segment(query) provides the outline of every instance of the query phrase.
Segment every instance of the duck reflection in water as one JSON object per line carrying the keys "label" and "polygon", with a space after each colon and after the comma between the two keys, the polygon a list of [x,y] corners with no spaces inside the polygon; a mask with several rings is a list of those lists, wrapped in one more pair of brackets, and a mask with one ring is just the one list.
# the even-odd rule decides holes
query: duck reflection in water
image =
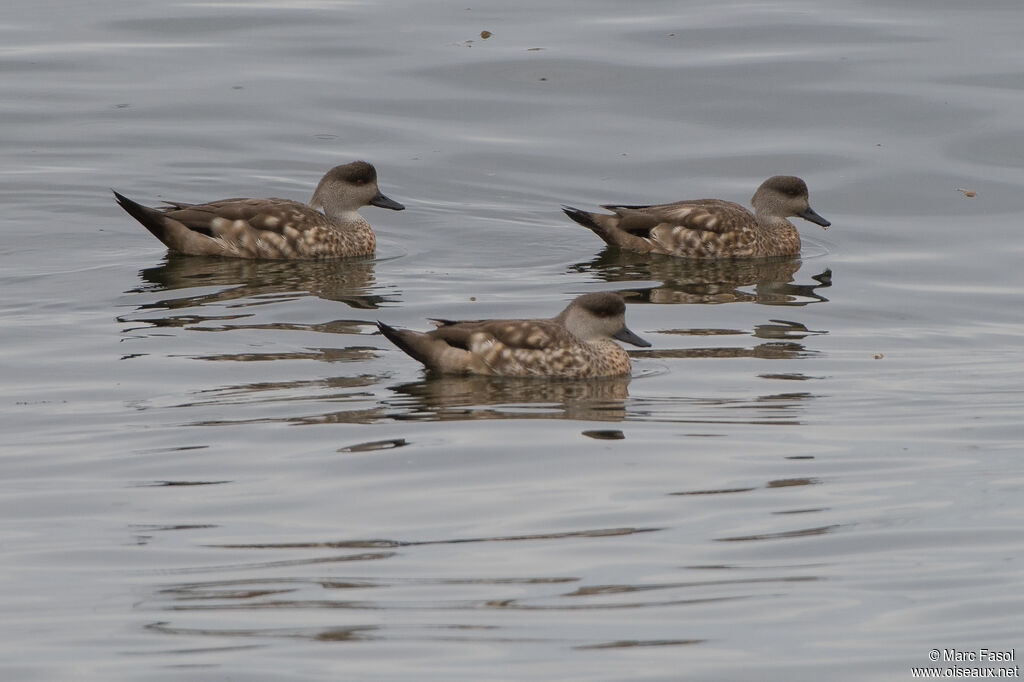
{"label": "duck reflection in water", "polygon": [[450,421],[504,419],[562,419],[611,422],[624,420],[627,416],[627,406],[629,376],[581,380],[563,379],[547,381],[518,377],[492,377],[476,375],[432,375],[423,380],[390,387],[396,396],[385,400],[383,410],[392,418],[405,421]]}
{"label": "duck reflection in water", "polygon": [[361,391],[340,390],[332,398],[332,403],[351,402],[352,406],[348,409],[278,418],[273,421],[304,425],[325,424],[372,424],[393,421],[445,421],[534,419],[564,419],[603,422],[624,421],[628,417],[627,407],[629,376],[581,380],[563,379],[537,382],[536,378],[430,374],[423,380],[388,387],[389,395],[364,401],[369,386],[384,382],[384,377],[370,375],[363,377],[367,382]]}
{"label": "duck reflection in water", "polygon": [[[169,298],[145,307],[171,309],[253,298],[253,304],[265,303],[268,296],[280,295],[293,298],[306,295],[342,302],[355,309],[377,309],[381,303],[396,302],[379,291],[383,288],[377,285],[374,272],[375,260],[369,257],[347,259],[342,265],[335,261],[288,261],[233,259],[214,257],[190,256],[169,252],[163,264],[139,272],[144,285],[129,292],[197,290],[179,298]],[[219,287],[215,292],[202,291],[210,287]]]}
{"label": "duck reflection in water", "polygon": [[828,334],[823,330],[810,330],[803,323],[773,319],[769,323],[756,325],[752,333],[745,330],[696,328],[686,329],[665,329],[658,332],[667,335],[712,337],[733,336],[747,337],[751,336],[768,341],[751,346],[722,346],[687,348],[664,348],[646,352],[644,357],[655,358],[731,358],[794,359],[818,355],[819,351],[809,349],[798,341],[810,336]]}
{"label": "duck reflection in water", "polygon": [[641,254],[609,247],[592,260],[571,266],[571,272],[587,272],[605,282],[635,282],[639,280],[661,281],[662,285],[651,287],[634,287],[620,293],[631,303],[673,303],[702,304],[749,302],[772,305],[800,306],[828,301],[816,290],[831,287],[832,273],[829,268],[812,277],[812,284],[796,284],[793,279],[804,263],[798,258],[782,258],[751,260],[693,260],[655,254]]}

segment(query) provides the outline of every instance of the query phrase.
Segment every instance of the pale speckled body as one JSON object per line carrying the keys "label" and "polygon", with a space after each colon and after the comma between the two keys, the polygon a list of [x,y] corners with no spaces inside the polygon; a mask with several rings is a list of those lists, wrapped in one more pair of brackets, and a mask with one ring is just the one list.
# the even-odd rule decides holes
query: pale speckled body
{"label": "pale speckled body", "polygon": [[376,240],[371,225],[357,212],[361,206],[374,205],[401,211],[404,207],[381,194],[377,186],[375,170],[371,164],[359,161],[332,168],[321,180],[309,205],[294,200],[275,198],[233,198],[198,204],[167,202],[167,206],[156,208],[145,207],[115,192],[115,196],[122,207],[172,250],[190,255],[212,255],[243,258],[291,259],[323,259],[367,255],[375,252]]}
{"label": "pale speckled body", "polygon": [[570,218],[595,232],[608,244],[643,253],[656,253],[695,259],[759,258],[798,255],[802,243],[797,229],[786,217],[799,216],[827,228],[831,224],[810,208],[807,187],[802,179],[791,176],[774,176],[762,183],[752,199],[754,213],[736,203],[718,199],[687,200],[666,204],[641,206],[603,205],[612,215],[592,213],[569,207],[563,209]]}
{"label": "pale speckled body", "polygon": [[571,378],[588,378],[628,374],[631,370],[630,358],[624,349],[612,340],[583,342],[552,321],[510,320],[486,323],[481,329],[470,334],[468,341],[469,362],[466,368],[470,373],[499,376],[555,376]]}
{"label": "pale speckled body", "polygon": [[332,221],[322,213],[301,202],[276,198],[262,199],[231,199],[199,205],[176,204],[158,209],[167,217],[187,225],[206,225],[212,234],[211,238],[219,248],[219,255],[247,258],[315,259],[367,255],[373,253],[376,247],[375,235],[369,223],[356,212],[342,224]]}
{"label": "pale speckled body", "polygon": [[456,321],[437,320],[437,329],[427,333],[396,329],[378,322],[381,332],[404,351],[430,368],[442,372],[518,377],[536,376],[575,378],[587,378],[626,375],[632,370],[629,356],[613,339],[643,346],[650,345],[625,327],[623,299],[616,293],[604,292],[579,296],[555,318],[547,319]]}

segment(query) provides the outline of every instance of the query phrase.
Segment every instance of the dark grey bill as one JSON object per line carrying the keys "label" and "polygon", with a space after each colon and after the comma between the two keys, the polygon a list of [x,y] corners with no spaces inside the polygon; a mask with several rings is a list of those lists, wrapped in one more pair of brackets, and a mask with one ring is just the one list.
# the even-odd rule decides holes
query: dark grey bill
{"label": "dark grey bill", "polygon": [[650,347],[651,344],[637,335],[625,326],[614,335],[613,336],[614,339],[640,347]]}
{"label": "dark grey bill", "polygon": [[812,209],[809,206],[806,210],[796,215],[809,221],[819,225],[826,229],[831,225],[830,221],[826,220]]}
{"label": "dark grey bill", "polygon": [[378,192],[376,196],[370,200],[369,204],[376,206],[393,210],[405,210],[405,206],[393,200]]}

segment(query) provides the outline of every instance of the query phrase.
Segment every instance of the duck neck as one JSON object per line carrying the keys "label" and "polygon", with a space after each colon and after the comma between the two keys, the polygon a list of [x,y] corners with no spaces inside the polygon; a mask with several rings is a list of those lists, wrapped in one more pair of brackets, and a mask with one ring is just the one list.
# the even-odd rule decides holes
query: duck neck
{"label": "duck neck", "polygon": [[796,230],[792,223],[780,214],[778,207],[770,203],[759,202],[755,200],[752,204],[757,223],[772,231],[785,230]]}
{"label": "duck neck", "polygon": [[326,216],[334,222],[343,223],[354,223],[365,222],[362,217],[355,209],[345,209],[338,207],[329,208],[323,206],[323,211]]}
{"label": "duck neck", "polygon": [[331,200],[328,196],[326,202],[318,187],[310,202],[310,206],[321,210],[327,218],[333,222],[344,223],[363,221],[357,210],[343,206],[336,201]]}

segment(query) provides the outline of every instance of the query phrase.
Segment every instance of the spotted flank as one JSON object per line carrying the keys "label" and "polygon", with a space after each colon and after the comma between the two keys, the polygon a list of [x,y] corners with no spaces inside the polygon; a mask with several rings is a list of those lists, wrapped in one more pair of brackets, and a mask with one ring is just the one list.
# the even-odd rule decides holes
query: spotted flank
{"label": "spotted flank", "polygon": [[779,257],[800,254],[801,242],[797,228],[786,218],[797,216],[826,228],[831,224],[810,207],[807,186],[801,178],[790,176],[773,176],[765,181],[756,191],[751,201],[753,212],[738,204],[720,199],[686,200],[662,205],[602,205],[613,214],[593,213],[566,206],[562,209],[572,220],[590,229],[610,245],[642,253],[657,253],[687,258],[710,259]]}
{"label": "spotted flank", "polygon": [[166,206],[155,208],[146,207],[116,192],[115,197],[123,208],[171,250],[192,255],[211,255],[245,258],[286,259],[325,259],[372,254],[377,246],[371,225],[357,212],[360,207],[372,205],[401,211],[405,207],[380,193],[374,167],[369,163],[358,161],[333,168],[322,178],[309,204],[286,199],[272,198],[259,199],[235,198],[197,204],[166,202]]}
{"label": "spotted flank", "polygon": [[651,345],[625,326],[625,303],[614,291],[580,295],[553,319],[459,321],[435,320],[436,329],[426,332],[403,330],[378,322],[378,326],[385,337],[428,368],[439,372],[522,377],[530,376],[584,378],[626,375],[631,371],[630,358],[615,340],[645,347]]}

